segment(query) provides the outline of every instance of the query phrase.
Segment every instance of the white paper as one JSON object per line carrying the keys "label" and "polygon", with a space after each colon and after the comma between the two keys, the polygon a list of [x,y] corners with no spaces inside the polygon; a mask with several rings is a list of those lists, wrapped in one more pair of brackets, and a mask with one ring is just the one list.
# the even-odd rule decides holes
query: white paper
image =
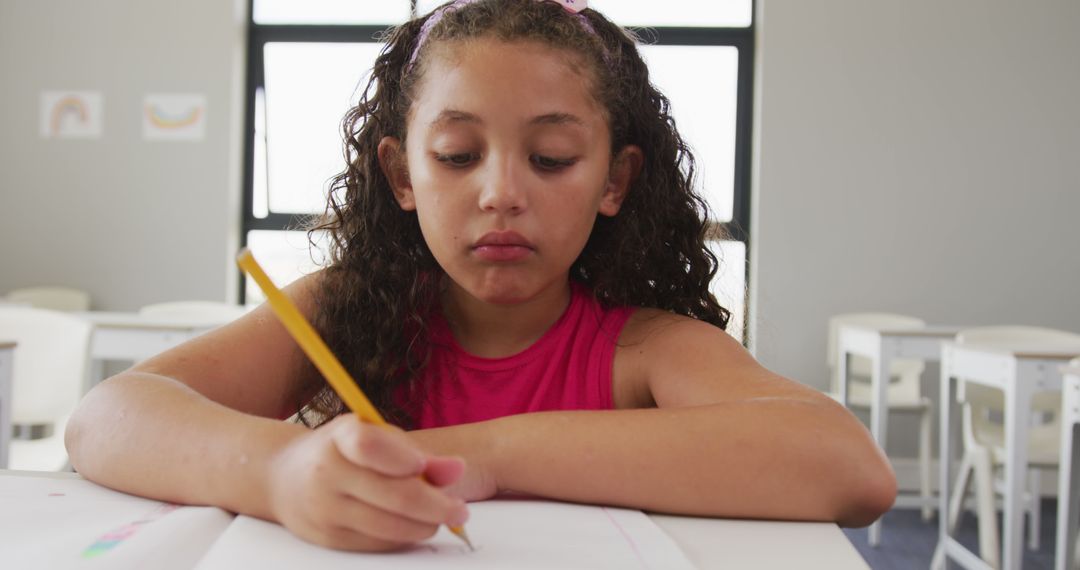
{"label": "white paper", "polygon": [[181,507],[113,491],[76,477],[65,478],[17,475],[4,474],[0,492],[0,567],[16,569],[104,569],[145,568],[186,570],[192,568],[231,522],[233,515],[215,507]]}
{"label": "white paper", "polygon": [[470,503],[471,517],[465,527],[476,549],[473,553],[443,527],[435,537],[405,552],[376,554],[351,553],[323,548],[305,542],[279,525],[244,516],[239,516],[197,566],[199,570],[230,570],[238,568],[282,569],[317,568],[321,570],[346,569],[442,570],[495,568],[502,569],[638,569],[689,570],[695,568],[674,542],[644,514],[638,511],[541,501],[512,499]]}

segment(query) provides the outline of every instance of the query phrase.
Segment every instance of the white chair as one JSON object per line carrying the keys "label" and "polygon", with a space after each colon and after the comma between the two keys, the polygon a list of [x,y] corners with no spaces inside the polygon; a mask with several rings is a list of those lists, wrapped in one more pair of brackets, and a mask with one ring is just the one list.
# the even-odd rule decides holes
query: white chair
{"label": "white chair", "polygon": [[17,434],[11,443],[8,468],[39,471],[61,471],[69,466],[63,439],[66,422],[81,397],[88,363],[91,325],[82,319],[61,312],[23,307],[0,307],[0,337],[16,341],[13,366],[12,419]]}
{"label": "white chair", "polygon": [[[963,454],[949,505],[948,533],[955,534],[963,502],[973,477],[975,485],[976,508],[979,530],[980,556],[992,567],[1000,567],[1000,544],[996,513],[995,494],[1002,485],[996,480],[995,469],[1002,467],[1006,459],[1004,423],[1004,396],[1002,390],[958,379],[957,400],[962,406]],[[1029,495],[1025,497],[1026,507],[1029,516],[1028,545],[1033,551],[1039,548],[1041,508],[1039,483],[1042,468],[1057,468],[1060,462],[1061,411],[1061,393],[1042,391],[1034,394],[1032,400],[1033,424],[1030,428],[1028,441]],[[961,331],[956,338],[956,344],[971,344],[1013,351],[1053,348],[1073,347],[1080,353],[1080,335],[1046,328],[1018,326],[972,328]]]}
{"label": "white chair", "polygon": [[[921,394],[921,376],[926,365],[920,360],[894,359],[891,364],[886,397],[890,412],[918,413],[920,417],[919,430],[918,457],[920,480],[920,498],[931,501],[931,425],[933,414],[933,405],[931,400]],[[827,361],[830,369],[831,387],[830,396],[839,401],[840,395],[839,377],[836,372],[837,336],[840,327],[846,325],[901,329],[924,327],[926,322],[914,317],[889,313],[868,313],[839,314],[830,318],[828,326]],[[869,409],[871,401],[871,360],[852,354],[848,367],[848,407]],[[930,520],[934,508],[925,505],[922,509],[923,520]]]}
{"label": "white chair", "polygon": [[204,319],[224,323],[235,319],[246,313],[248,309],[242,306],[220,302],[193,300],[195,301],[179,301],[158,303],[143,306],[139,310],[139,314],[147,316],[157,316],[173,318],[177,317],[181,318]]}
{"label": "white chair", "polygon": [[88,293],[81,290],[65,287],[31,287],[13,290],[7,294],[6,299],[12,303],[21,304],[27,304],[35,308],[72,312],[88,311],[90,307],[90,297]]}

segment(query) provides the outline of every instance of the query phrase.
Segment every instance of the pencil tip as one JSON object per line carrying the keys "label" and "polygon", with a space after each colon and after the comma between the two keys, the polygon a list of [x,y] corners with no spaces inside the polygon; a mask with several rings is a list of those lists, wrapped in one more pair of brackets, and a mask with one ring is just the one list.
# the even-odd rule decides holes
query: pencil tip
{"label": "pencil tip", "polygon": [[451,529],[455,535],[457,535],[464,542],[471,552],[475,551],[474,547],[465,531],[464,527],[452,527]]}

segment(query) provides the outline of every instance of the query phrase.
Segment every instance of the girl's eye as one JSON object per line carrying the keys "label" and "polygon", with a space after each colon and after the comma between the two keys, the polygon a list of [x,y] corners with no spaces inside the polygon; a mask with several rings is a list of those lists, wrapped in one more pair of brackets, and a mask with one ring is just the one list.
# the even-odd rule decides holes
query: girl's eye
{"label": "girl's eye", "polygon": [[560,159],[539,155],[533,155],[530,160],[537,166],[543,170],[556,171],[571,166],[575,163],[575,159]]}
{"label": "girl's eye", "polygon": [[440,162],[452,167],[462,167],[466,166],[480,157],[475,153],[457,153],[455,154],[436,154],[435,159]]}

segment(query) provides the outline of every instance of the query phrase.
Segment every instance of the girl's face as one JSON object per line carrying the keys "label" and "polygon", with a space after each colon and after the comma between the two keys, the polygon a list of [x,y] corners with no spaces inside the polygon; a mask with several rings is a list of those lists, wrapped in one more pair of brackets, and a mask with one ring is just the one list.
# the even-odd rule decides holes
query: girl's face
{"label": "girl's face", "polygon": [[433,50],[407,121],[408,136],[405,150],[395,138],[385,138],[379,146],[379,157],[402,209],[416,210],[424,239],[437,260],[456,286],[479,300],[500,304],[521,303],[555,287],[565,288],[569,268],[586,244],[597,214],[614,217],[641,162],[641,150],[628,145],[612,161],[610,134],[600,105],[589,91],[591,81],[581,72],[574,54],[531,42],[506,42],[495,39],[478,39]]}

